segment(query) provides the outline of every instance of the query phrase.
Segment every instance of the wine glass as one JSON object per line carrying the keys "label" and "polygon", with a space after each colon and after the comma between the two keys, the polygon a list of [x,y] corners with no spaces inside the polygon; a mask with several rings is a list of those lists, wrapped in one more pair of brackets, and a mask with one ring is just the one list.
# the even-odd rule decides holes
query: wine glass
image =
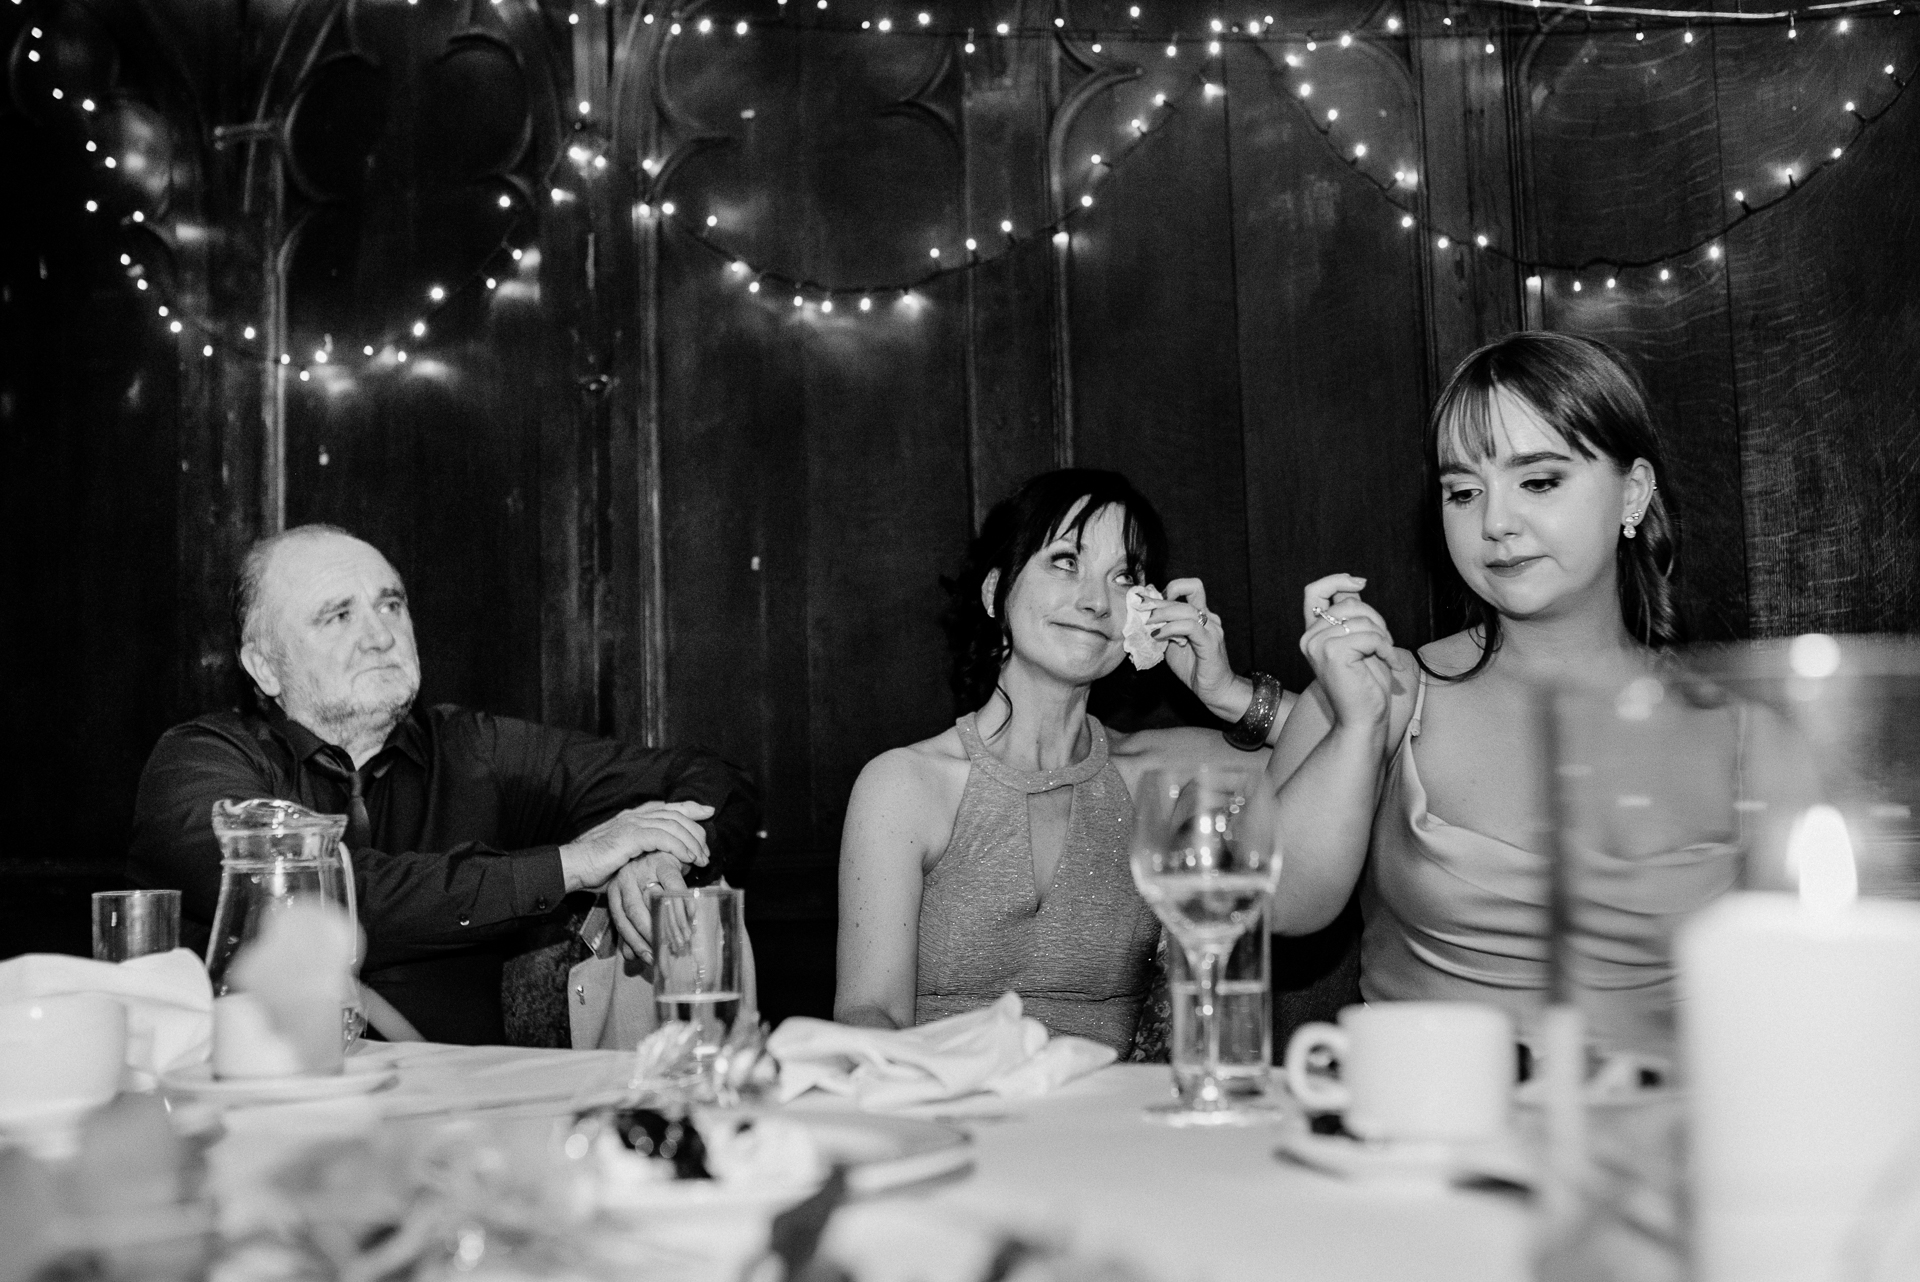
{"label": "wine glass", "polygon": [[1261,770],[1204,766],[1183,772],[1154,770],[1145,774],[1136,804],[1129,860],[1137,888],[1181,947],[1197,980],[1198,1014],[1204,1061],[1196,1083],[1180,1102],[1149,1109],[1151,1117],[1176,1125],[1236,1125],[1267,1120],[1267,1110],[1246,1101],[1233,1099],[1221,1081],[1219,980],[1223,962],[1241,935],[1261,918],[1281,868],[1273,792]]}

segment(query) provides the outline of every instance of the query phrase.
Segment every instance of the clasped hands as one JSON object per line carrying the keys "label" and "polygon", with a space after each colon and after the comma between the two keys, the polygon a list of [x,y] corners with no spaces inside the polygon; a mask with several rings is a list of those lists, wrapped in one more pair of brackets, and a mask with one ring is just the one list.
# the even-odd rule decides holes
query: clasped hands
{"label": "clasped hands", "polygon": [[[624,956],[650,963],[653,953],[650,898],[656,887],[671,890],[686,889],[685,867],[706,865],[710,858],[702,822],[714,815],[714,807],[693,801],[651,801],[618,813],[560,848],[567,891],[604,890],[611,919]],[[684,947],[691,941],[690,913],[668,914],[669,946]]]}

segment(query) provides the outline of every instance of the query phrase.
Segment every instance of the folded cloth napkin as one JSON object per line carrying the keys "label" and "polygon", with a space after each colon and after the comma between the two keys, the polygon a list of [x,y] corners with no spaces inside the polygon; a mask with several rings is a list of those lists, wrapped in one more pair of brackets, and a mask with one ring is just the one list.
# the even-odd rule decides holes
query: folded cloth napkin
{"label": "folded cloth napkin", "polygon": [[26,954],[0,963],[0,1003],[83,992],[102,993],[119,999],[128,1011],[127,1059],[129,1068],[153,1077],[206,1061],[212,1045],[212,989],[203,963],[191,950],[180,948],[116,963],[58,954]]}
{"label": "folded cloth napkin", "polygon": [[1020,996],[1009,991],[987,1007],[907,1029],[887,1030],[855,1027],[807,1017],[789,1017],[773,1032],[766,1046],[781,1065],[779,1095],[783,1102],[814,1088],[851,1098],[862,1109],[885,1111],[985,1092],[1009,1098],[1036,1097],[1115,1060],[1114,1048],[1072,1035],[1051,1036],[1039,1021],[1023,1017]]}

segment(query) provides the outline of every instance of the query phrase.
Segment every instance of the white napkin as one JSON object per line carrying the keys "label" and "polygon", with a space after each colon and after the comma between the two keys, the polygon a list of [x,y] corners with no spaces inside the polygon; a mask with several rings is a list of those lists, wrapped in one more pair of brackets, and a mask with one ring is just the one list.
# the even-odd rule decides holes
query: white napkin
{"label": "white napkin", "polygon": [[1153,605],[1166,599],[1159,590],[1149,584],[1130,587],[1125,596],[1126,612],[1123,633],[1124,646],[1136,669],[1144,671],[1158,665],[1163,659],[1168,643],[1156,638],[1148,631],[1147,616]]}
{"label": "white napkin", "polygon": [[188,949],[179,948],[118,963],[58,954],[26,954],[0,963],[0,1002],[85,992],[103,993],[119,999],[128,1011],[127,1063],[136,1072],[157,1076],[206,1061],[212,1044],[212,991],[202,960]]}
{"label": "white napkin", "polygon": [[814,1088],[851,1098],[862,1109],[885,1111],[985,1092],[1009,1098],[1036,1097],[1114,1061],[1115,1049],[1074,1035],[1051,1036],[1038,1020],[1023,1017],[1020,996],[1009,991],[987,1007],[907,1029],[887,1030],[855,1027],[807,1017],[787,1018],[770,1036],[767,1048],[781,1064],[779,1095],[783,1102]]}

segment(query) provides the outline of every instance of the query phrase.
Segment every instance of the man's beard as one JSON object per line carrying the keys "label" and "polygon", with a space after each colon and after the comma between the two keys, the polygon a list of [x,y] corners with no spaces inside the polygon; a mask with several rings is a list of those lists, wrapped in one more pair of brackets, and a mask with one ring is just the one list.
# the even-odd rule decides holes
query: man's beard
{"label": "man's beard", "polygon": [[384,741],[388,734],[406,717],[417,694],[417,685],[403,694],[384,699],[368,700],[337,699],[329,701],[311,697],[311,692],[290,683],[281,700],[283,708],[293,703],[302,709],[297,718],[327,742],[342,745]]}
{"label": "man's beard", "polygon": [[310,727],[330,742],[346,744],[366,739],[384,739],[408,714],[415,695],[411,694],[376,703],[343,701],[312,705],[307,713],[317,724]]}

